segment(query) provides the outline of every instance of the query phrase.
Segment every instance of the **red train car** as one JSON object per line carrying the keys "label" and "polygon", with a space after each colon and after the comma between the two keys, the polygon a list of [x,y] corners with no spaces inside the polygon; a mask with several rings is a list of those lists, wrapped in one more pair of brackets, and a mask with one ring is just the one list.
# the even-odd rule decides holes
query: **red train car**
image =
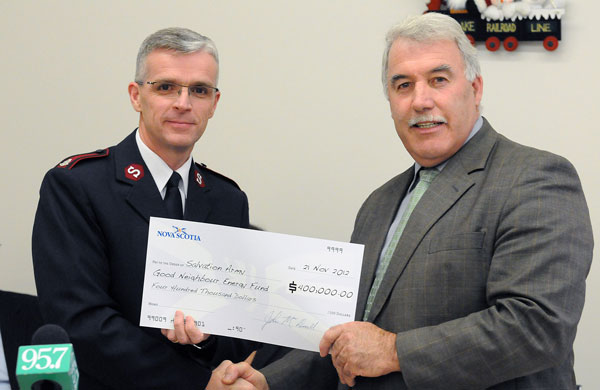
{"label": "red train car", "polygon": [[491,51],[497,51],[501,45],[508,51],[512,51],[516,49],[521,41],[542,41],[544,49],[551,51],[556,49],[561,38],[561,19],[565,12],[564,8],[540,9],[535,9],[525,16],[514,16],[510,18],[501,18],[497,20],[492,20],[481,14],[473,2],[467,1],[466,8],[459,10],[450,9],[443,0],[430,0],[427,12],[437,12],[447,14],[459,22],[472,43],[479,42],[485,42],[486,48]]}

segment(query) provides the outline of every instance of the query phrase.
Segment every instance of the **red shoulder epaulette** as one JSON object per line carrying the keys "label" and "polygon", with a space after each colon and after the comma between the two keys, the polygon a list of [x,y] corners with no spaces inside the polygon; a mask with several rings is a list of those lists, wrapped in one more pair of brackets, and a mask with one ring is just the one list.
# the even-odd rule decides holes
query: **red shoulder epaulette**
{"label": "red shoulder epaulette", "polygon": [[75,155],[67,158],[60,162],[55,168],[64,168],[71,169],[79,162],[83,160],[94,158],[105,157],[109,155],[109,149],[108,148],[104,149],[99,149],[93,152]]}
{"label": "red shoulder epaulette", "polygon": [[237,183],[233,180],[215,171],[208,168],[207,168],[206,164],[202,163],[199,163],[195,162],[197,168],[208,171],[216,176],[217,176],[234,185],[237,189],[241,189]]}

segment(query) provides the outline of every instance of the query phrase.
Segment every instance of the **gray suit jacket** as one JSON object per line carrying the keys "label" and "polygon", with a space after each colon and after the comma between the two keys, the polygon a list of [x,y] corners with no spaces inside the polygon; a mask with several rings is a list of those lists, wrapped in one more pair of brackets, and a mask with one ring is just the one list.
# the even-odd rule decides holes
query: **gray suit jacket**
{"label": "gray suit jacket", "polygon": [[[357,378],[356,389],[575,389],[572,345],[584,303],[585,281],[592,259],[593,240],[588,211],[576,170],[564,158],[517,144],[497,134],[485,120],[482,130],[451,158],[416,206],[398,244],[367,321],[397,334],[397,351],[402,371],[377,378]],[[356,319],[361,318],[386,234],[413,176],[412,167],[371,193],[357,215],[352,241],[366,245]],[[322,359],[313,353],[295,351],[263,370],[272,390],[297,388],[326,389],[342,388],[329,359]]]}

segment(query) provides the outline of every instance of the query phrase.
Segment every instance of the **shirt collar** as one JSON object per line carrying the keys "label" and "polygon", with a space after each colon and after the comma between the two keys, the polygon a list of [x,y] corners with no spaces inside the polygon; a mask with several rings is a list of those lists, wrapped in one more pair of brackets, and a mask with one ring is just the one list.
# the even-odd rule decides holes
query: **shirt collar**
{"label": "shirt collar", "polygon": [[[483,124],[483,119],[481,114],[476,121],[469,135],[461,147],[468,143],[475,135],[481,128]],[[419,163],[415,162],[414,165],[414,172],[413,179],[409,188],[412,190],[416,180],[417,174],[422,167]],[[448,159],[433,168],[441,172],[444,167],[448,163],[449,159]]]}
{"label": "shirt collar", "polygon": [[[143,142],[139,134],[139,128],[136,132],[136,142],[141,155],[151,174],[160,193],[164,197],[166,184],[172,174],[173,170],[154,152]],[[189,174],[192,162],[191,155],[186,162],[178,169],[176,171],[181,176],[182,180],[179,185],[180,189],[182,189],[186,199],[189,181]]]}

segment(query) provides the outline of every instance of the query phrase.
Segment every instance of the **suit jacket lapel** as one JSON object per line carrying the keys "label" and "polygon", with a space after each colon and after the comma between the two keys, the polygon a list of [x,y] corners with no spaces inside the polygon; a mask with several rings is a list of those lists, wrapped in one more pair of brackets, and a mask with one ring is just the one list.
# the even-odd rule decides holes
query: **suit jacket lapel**
{"label": "suit jacket lapel", "polygon": [[196,164],[192,164],[190,172],[184,219],[186,220],[202,222],[206,221],[210,213],[211,209],[212,200],[210,196],[210,184],[205,181],[199,168]]}
{"label": "suit jacket lapel", "polygon": [[[149,170],[143,160],[137,146],[134,132],[114,148],[115,158],[115,174],[118,181],[122,182],[125,186],[125,197],[127,202],[144,218],[149,221],[150,216],[167,217],[167,211],[153,178]],[[136,171],[140,171],[139,175]]]}
{"label": "suit jacket lapel", "polygon": [[432,183],[413,211],[395,250],[372,307],[368,320],[373,321],[382,309],[394,285],[402,273],[426,234],[436,222],[440,218],[448,211],[469,188],[476,183],[475,178],[469,175],[473,172],[483,169],[496,141],[497,134],[491,127],[485,118],[483,125],[479,132],[461,149],[450,159],[442,171]]}
{"label": "suit jacket lapel", "polygon": [[412,167],[393,179],[392,188],[385,196],[382,203],[375,209],[374,214],[368,217],[378,221],[376,230],[370,231],[368,237],[359,243],[366,244],[361,274],[360,288],[357,300],[357,307],[356,320],[362,320],[363,315],[370,289],[374,279],[376,270],[380,255],[382,249],[390,226],[395,218],[400,202],[404,196],[414,176],[414,167]]}

